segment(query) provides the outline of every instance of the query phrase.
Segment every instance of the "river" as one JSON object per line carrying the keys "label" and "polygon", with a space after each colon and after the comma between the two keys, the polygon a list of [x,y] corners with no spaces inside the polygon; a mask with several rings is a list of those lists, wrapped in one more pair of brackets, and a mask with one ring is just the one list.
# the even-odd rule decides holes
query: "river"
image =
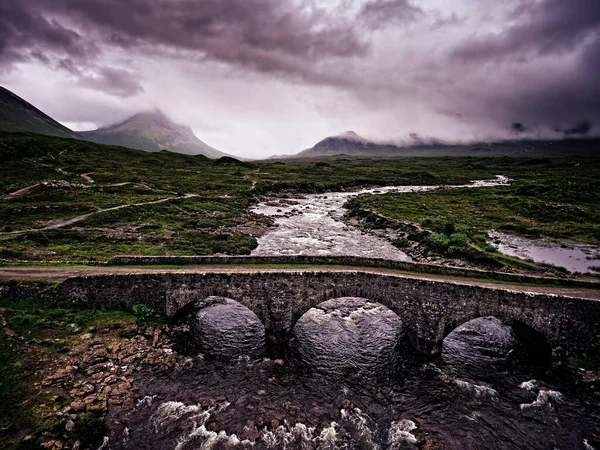
{"label": "river", "polygon": [[108,449],[153,449],[186,450],[209,449],[348,449],[513,450],[590,450],[593,436],[598,434],[598,410],[594,411],[581,400],[582,394],[569,392],[572,386],[558,382],[552,373],[546,376],[549,381],[541,381],[526,373],[508,375],[490,384],[451,374],[440,359],[418,361],[407,377],[396,384],[383,384],[370,381],[357,384],[340,384],[314,377],[307,377],[287,364],[282,366],[272,359],[249,360],[242,358],[232,366],[221,365],[199,358],[192,358],[187,368],[145,377],[141,381],[137,407],[126,413],[114,409],[109,416],[113,438]]}
{"label": "river", "polygon": [[[393,377],[384,379],[364,377],[359,369],[349,376],[336,377],[352,366],[366,350],[380,351],[385,324],[394,337],[401,318],[381,321],[380,306],[368,307],[359,305],[352,312],[335,309],[308,313],[295,323],[309,323],[304,332],[294,332],[289,344],[257,358],[243,356],[225,362],[194,351],[179,367],[140,375],[136,403],[133,409],[112,408],[107,419],[112,433],[104,449],[200,450],[217,449],[363,450],[406,449],[449,450],[591,450],[600,442],[600,413],[590,389],[577,385],[571,373],[558,364],[541,366],[517,363],[498,371],[485,369],[476,374],[452,365],[448,356],[418,356],[408,343],[394,356]],[[342,220],[345,202],[355,195],[435,190],[440,186],[404,186],[310,195],[272,200],[256,205],[254,212],[275,217],[276,226],[259,239],[255,255],[351,255],[408,260],[408,256],[384,240],[347,225]],[[464,331],[467,340],[445,346],[465,356],[470,364],[489,366],[489,360],[497,361],[497,350],[487,345],[491,336],[484,330],[481,341],[473,341],[475,327]],[[462,187],[499,186],[510,182],[504,176],[493,180],[473,182]],[[378,352],[374,358],[361,358],[384,368]],[[500,327],[507,327],[494,318],[485,318]],[[306,364],[319,364],[317,370],[306,370]],[[220,312],[219,321],[235,316]],[[300,359],[293,355],[302,350],[305,357]],[[329,357],[336,358],[333,364],[325,364]],[[513,332],[502,328],[513,341]],[[383,354],[390,355],[393,341],[390,346]],[[370,322],[359,321],[360,313]],[[225,335],[218,339],[227,340],[233,337]],[[355,334],[362,325],[364,333]]]}
{"label": "river", "polygon": [[408,255],[394,246],[387,240],[364,232],[343,222],[342,218],[346,211],[343,206],[348,200],[358,195],[369,194],[401,193],[430,191],[442,188],[473,188],[508,185],[511,181],[506,177],[500,175],[492,180],[474,181],[468,184],[459,186],[390,186],[346,192],[331,192],[324,194],[315,194],[303,195],[293,199],[281,198],[260,203],[251,209],[254,213],[275,217],[275,226],[258,239],[258,246],[251,254],[256,255],[285,255],[356,256],[405,261],[411,260]]}

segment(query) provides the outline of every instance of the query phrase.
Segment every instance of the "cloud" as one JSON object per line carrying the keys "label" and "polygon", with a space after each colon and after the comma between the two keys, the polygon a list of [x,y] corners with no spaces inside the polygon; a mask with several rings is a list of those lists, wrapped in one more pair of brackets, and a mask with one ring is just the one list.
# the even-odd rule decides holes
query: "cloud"
{"label": "cloud", "polygon": [[359,134],[378,139],[405,138],[411,133],[447,140],[470,140],[540,136],[557,137],[600,134],[600,109],[600,2],[596,0],[514,0],[498,1],[455,0],[161,0],[0,0],[0,80],[29,100],[56,111],[58,120],[107,124],[138,110],[158,107],[199,132],[201,137],[228,151],[264,155],[300,149],[342,129],[355,129]]}
{"label": "cloud", "polygon": [[570,51],[583,44],[586,39],[593,35],[598,35],[600,24],[600,3],[596,0],[546,0],[534,2],[521,2],[511,15],[512,23],[498,34],[489,34],[474,39],[470,39],[456,50],[455,56],[464,60],[486,60],[510,57],[521,58],[525,56],[553,54]]}
{"label": "cloud", "polygon": [[410,3],[409,0],[370,0],[361,8],[360,17],[372,28],[381,28],[392,23],[404,23],[413,21],[423,13],[422,9]]}
{"label": "cloud", "polygon": [[80,75],[80,84],[89,87],[114,95],[122,97],[130,97],[145,90],[133,74],[121,69],[106,67],[101,67],[94,72],[88,75]]}
{"label": "cloud", "polygon": [[[310,3],[283,2],[279,0],[204,0],[200,2],[188,0],[129,0],[125,2],[113,0],[3,0],[0,23],[0,65],[6,67],[14,63],[36,59],[68,71],[73,75],[84,73],[88,68],[97,72],[93,77],[83,76],[81,82],[90,86],[119,94],[124,90],[129,94],[141,91],[130,79],[124,87],[124,74],[108,69],[96,69],[99,54],[119,49],[152,57],[166,56],[200,61],[209,59],[260,72],[317,82],[331,82],[332,75],[321,72],[317,67],[320,61],[364,55],[368,48],[351,24]],[[116,87],[109,88],[113,81]]]}
{"label": "cloud", "polygon": [[42,15],[27,8],[24,2],[17,0],[3,0],[0,4],[0,64],[5,67],[17,62],[35,59],[47,63],[57,54],[67,55],[79,58],[95,53],[96,49],[92,43],[85,41],[80,34],[73,30],[65,27],[55,20],[47,18]]}
{"label": "cloud", "polygon": [[134,48],[149,53],[168,52],[188,58],[212,59],[264,72],[310,77],[313,71],[310,66],[326,58],[347,57],[365,54],[367,47],[350,23],[328,14],[322,9],[310,3],[299,4],[294,1],[266,0],[204,0],[200,2],[189,0],[129,0],[125,2],[113,0],[23,0],[62,17],[75,21],[100,33],[107,44],[124,48]]}

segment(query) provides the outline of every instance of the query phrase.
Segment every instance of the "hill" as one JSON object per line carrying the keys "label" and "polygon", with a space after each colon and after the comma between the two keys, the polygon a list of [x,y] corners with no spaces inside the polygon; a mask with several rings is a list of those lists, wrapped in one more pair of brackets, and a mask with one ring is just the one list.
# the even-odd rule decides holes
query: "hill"
{"label": "hill", "polygon": [[160,111],[156,111],[139,113],[119,124],[95,130],[79,133],[85,139],[99,144],[113,145],[154,152],[163,150],[192,155],[202,155],[212,158],[216,158],[228,155],[215,149],[197,138],[189,127],[174,123]]}
{"label": "hill", "polygon": [[77,133],[62,125],[20,97],[5,88],[0,86],[0,131],[17,131],[30,132],[52,136],[72,138],[78,138]]}
{"label": "hill", "polygon": [[354,132],[350,131],[339,135],[328,137],[320,141],[313,147],[292,155],[279,155],[272,158],[315,158],[340,155],[363,157],[442,157],[448,156],[459,157],[469,156],[478,157],[486,156],[505,157],[537,157],[600,156],[600,138],[576,138],[553,140],[511,140],[491,142],[478,142],[466,144],[430,143],[416,140],[414,144],[400,145],[378,143],[362,138]]}

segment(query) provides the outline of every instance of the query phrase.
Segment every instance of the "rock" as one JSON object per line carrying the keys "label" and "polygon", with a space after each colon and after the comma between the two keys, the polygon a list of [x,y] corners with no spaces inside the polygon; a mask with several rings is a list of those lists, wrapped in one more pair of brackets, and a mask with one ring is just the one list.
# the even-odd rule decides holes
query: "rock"
{"label": "rock", "polygon": [[511,327],[503,323],[495,317],[481,317],[467,322],[453,330],[443,341],[442,358],[451,368],[463,375],[484,379],[491,377],[508,369],[512,353],[518,344]]}
{"label": "rock", "polygon": [[404,328],[400,317],[385,306],[361,298],[345,297],[323,302],[303,315],[294,326],[291,343],[294,360],[301,367],[311,372],[342,379],[383,378],[388,379],[396,375],[406,349]]}
{"label": "rock", "polygon": [[191,311],[184,320],[190,327],[189,335],[193,350],[213,356],[229,359],[244,355],[259,357],[263,354],[265,345],[265,328],[259,318],[250,310],[234,300],[222,297],[209,297],[203,300],[196,301],[191,307]]}
{"label": "rock", "polygon": [[69,420],[65,425],[65,429],[66,431],[70,432],[72,431],[74,427],[74,423],[73,420]]}

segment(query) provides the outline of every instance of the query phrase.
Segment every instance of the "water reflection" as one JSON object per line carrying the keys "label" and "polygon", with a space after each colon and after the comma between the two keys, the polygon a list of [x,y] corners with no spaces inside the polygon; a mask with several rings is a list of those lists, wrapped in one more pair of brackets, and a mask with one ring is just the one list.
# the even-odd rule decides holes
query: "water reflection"
{"label": "water reflection", "polygon": [[537,262],[549,264],[565,268],[571,272],[579,272],[583,273],[595,271],[600,271],[600,248],[570,241],[554,241],[547,239],[533,239],[494,231],[489,233],[493,243],[501,253],[525,259],[530,259]]}

